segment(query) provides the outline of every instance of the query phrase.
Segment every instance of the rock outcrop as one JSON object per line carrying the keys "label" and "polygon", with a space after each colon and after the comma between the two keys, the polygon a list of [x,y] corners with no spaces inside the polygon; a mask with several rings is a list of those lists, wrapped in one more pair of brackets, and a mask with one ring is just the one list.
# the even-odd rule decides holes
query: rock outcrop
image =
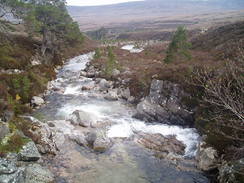
{"label": "rock outcrop", "polygon": [[199,169],[203,170],[204,171],[208,171],[217,168],[218,162],[218,156],[217,152],[214,148],[210,147],[207,147],[205,142],[201,142],[198,147],[196,158],[196,159],[198,163],[197,165]]}
{"label": "rock outcrop", "polygon": [[29,141],[31,142],[26,143],[22,148],[18,154],[18,160],[21,161],[38,161],[41,157],[40,153],[39,153],[37,148],[34,142],[33,141]]}
{"label": "rock outcrop", "polygon": [[137,106],[137,113],[133,116],[136,118],[150,122],[159,122],[173,125],[177,125],[190,126],[193,124],[193,113],[182,104],[182,98],[188,95],[181,89],[179,85],[172,83],[168,81],[153,80],[151,84],[150,92],[148,96],[141,102]]}
{"label": "rock outcrop", "polygon": [[45,168],[38,164],[31,164],[27,166],[24,173],[25,175],[25,183],[54,183],[54,175],[46,168]]}
{"label": "rock outcrop", "polygon": [[20,183],[25,182],[24,179],[24,169],[22,168],[18,168],[13,162],[3,159],[0,158],[0,183]]}
{"label": "rock outcrop", "polygon": [[54,138],[55,135],[53,130],[51,130],[50,126],[46,123],[40,121],[32,117],[26,116],[22,116],[23,118],[29,122],[31,127],[25,133],[25,135],[31,138],[35,143],[40,153],[44,154],[48,153],[52,154],[56,154],[57,148]]}

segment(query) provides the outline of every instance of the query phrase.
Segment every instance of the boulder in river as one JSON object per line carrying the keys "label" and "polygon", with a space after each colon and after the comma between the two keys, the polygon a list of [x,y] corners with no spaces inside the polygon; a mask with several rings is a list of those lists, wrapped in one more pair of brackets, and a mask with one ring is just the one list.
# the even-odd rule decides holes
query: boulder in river
{"label": "boulder in river", "polygon": [[152,150],[157,153],[165,154],[165,156],[169,154],[184,155],[185,151],[185,145],[181,142],[174,137],[176,136],[168,136],[166,137],[160,134],[138,133],[138,137],[137,141],[140,145],[141,144],[147,148]]}
{"label": "boulder in river", "polygon": [[78,110],[74,111],[71,115],[71,116],[70,120],[73,125],[79,125],[83,127],[90,127],[91,125],[91,124],[95,123],[94,119],[92,118],[90,114],[82,110]]}
{"label": "boulder in river", "polygon": [[105,99],[110,101],[114,101],[118,100],[118,98],[117,91],[111,90],[105,95],[104,99],[105,97]]}
{"label": "boulder in river", "polygon": [[34,96],[31,100],[31,105],[34,106],[34,107],[43,105],[45,102],[43,99],[43,98],[36,96]]}
{"label": "boulder in river", "polygon": [[94,141],[93,146],[94,151],[103,153],[104,152],[108,149],[109,149],[111,145],[111,141],[110,140],[107,136],[105,132],[102,130],[98,130],[96,134],[96,140]]}
{"label": "boulder in river", "polygon": [[100,129],[102,130],[96,130],[92,132],[89,132],[86,137],[86,140],[89,147],[93,148],[94,151],[103,153],[104,152],[108,149],[109,149],[111,145],[111,141],[110,140],[107,136],[104,130]]}
{"label": "boulder in river", "polygon": [[78,134],[80,135],[71,135],[69,138],[73,141],[77,143],[78,145],[82,146],[86,146],[87,144],[87,142],[84,135],[82,134]]}
{"label": "boulder in river", "polygon": [[34,142],[33,141],[29,141],[31,142],[26,143],[22,148],[18,154],[18,160],[21,161],[36,161],[40,159],[41,157],[40,153],[39,153],[37,148]]}
{"label": "boulder in river", "polygon": [[137,106],[137,112],[134,117],[140,119],[145,120],[149,122],[159,122],[174,125],[192,126],[193,122],[193,113],[186,106],[182,104],[182,98],[189,96],[182,90],[178,84],[175,84],[168,81],[162,81],[154,79],[151,84],[150,92],[148,96],[141,102]]}
{"label": "boulder in river", "polygon": [[18,168],[13,162],[0,158],[0,183],[20,183],[25,182],[24,179],[23,170],[24,172],[23,168]]}
{"label": "boulder in river", "polygon": [[111,87],[111,86],[110,82],[104,79],[101,79],[99,83],[99,86],[101,90],[106,90]]}
{"label": "boulder in river", "polygon": [[122,98],[126,100],[128,100],[131,96],[129,88],[125,88],[127,89],[122,89],[119,91],[121,98]]}
{"label": "boulder in river", "polygon": [[45,168],[38,164],[31,164],[27,166],[24,173],[25,175],[25,183],[54,183],[54,175],[46,168]]}

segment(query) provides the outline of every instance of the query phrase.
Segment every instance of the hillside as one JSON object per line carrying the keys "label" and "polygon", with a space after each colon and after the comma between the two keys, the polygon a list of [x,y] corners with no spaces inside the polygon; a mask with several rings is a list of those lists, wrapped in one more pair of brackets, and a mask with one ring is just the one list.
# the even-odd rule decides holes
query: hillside
{"label": "hillside", "polygon": [[[161,25],[165,24],[164,21],[171,20],[186,20],[190,18],[189,16],[193,16],[200,15],[206,16],[206,14],[218,14],[218,16],[224,13],[235,11],[239,11],[244,9],[244,2],[240,0],[234,0],[228,1],[216,0],[206,1],[180,0],[145,0],[147,1],[138,2],[124,3],[115,5],[91,7],[68,7],[68,11],[75,20],[79,22],[81,30],[85,31],[97,29],[101,27],[119,27],[124,26],[128,29],[133,30],[142,27],[146,27],[150,26],[154,22]],[[191,18],[190,22],[182,23],[187,24],[195,24],[197,17],[195,20]],[[99,16],[97,16],[97,12],[99,12]],[[168,24],[172,24],[172,22],[168,22]],[[241,13],[243,16],[243,11]]]}

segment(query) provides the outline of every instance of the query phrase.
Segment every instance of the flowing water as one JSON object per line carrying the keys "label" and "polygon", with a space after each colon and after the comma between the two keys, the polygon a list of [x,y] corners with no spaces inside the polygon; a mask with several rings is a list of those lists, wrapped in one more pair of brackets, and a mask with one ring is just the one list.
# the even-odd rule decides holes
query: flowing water
{"label": "flowing water", "polygon": [[[85,69],[86,63],[92,59],[94,53],[89,53],[74,58],[68,61],[58,72],[56,80],[51,82],[52,88],[46,96],[47,105],[36,111],[36,116],[42,117],[42,119],[53,123],[60,134],[58,138],[59,143],[58,146],[60,150],[56,156],[48,159],[45,163],[57,177],[57,182],[63,183],[67,182],[74,183],[207,183],[208,180],[201,172],[181,170],[174,165],[166,161],[156,158],[153,153],[135,143],[132,139],[134,132],[159,133],[165,135],[176,135],[176,138],[185,144],[186,148],[184,158],[189,159],[194,157],[199,140],[199,136],[195,129],[172,126],[156,123],[150,124],[131,118],[136,109],[122,100],[114,101],[109,101],[104,99],[104,94],[97,89],[86,91],[81,90],[82,86],[89,86],[94,85],[94,80],[80,76],[81,70]],[[95,153],[88,148],[80,146],[68,139],[67,137],[84,133],[89,129],[74,126],[68,121],[70,114],[78,109],[88,112],[91,117],[99,123],[109,122],[111,124],[106,127],[106,135],[114,142],[112,147],[104,153]]]}

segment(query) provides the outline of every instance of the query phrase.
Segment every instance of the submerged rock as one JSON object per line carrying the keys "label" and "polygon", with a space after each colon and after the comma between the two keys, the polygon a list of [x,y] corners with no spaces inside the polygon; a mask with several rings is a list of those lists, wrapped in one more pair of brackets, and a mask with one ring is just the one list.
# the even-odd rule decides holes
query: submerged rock
{"label": "submerged rock", "polygon": [[141,102],[137,106],[137,112],[134,117],[140,119],[145,120],[149,122],[159,122],[163,123],[176,125],[191,126],[193,123],[193,113],[182,104],[182,98],[188,95],[181,89],[179,85],[172,83],[167,81],[153,80],[151,84],[150,92],[148,96]]}
{"label": "submerged rock", "polygon": [[143,133],[139,133],[137,142],[140,144],[141,144],[147,148],[152,150],[155,152],[160,153],[164,153],[165,155],[165,156],[171,153],[171,154],[184,155],[185,151],[185,145],[181,142],[176,139],[175,136],[168,136],[166,137],[160,134],[153,134]]}
{"label": "submerged rock", "polygon": [[39,153],[37,148],[34,142],[32,141],[29,142],[23,146],[19,153],[18,154],[18,160],[21,161],[38,161],[41,157],[40,153]]}
{"label": "submerged rock", "polygon": [[26,168],[24,174],[25,172],[25,183],[54,183],[54,175],[46,168],[45,168],[38,164],[31,164]]}
{"label": "submerged rock", "polygon": [[3,159],[0,158],[0,183],[24,183],[25,181],[24,182],[23,168],[17,168],[15,164],[13,162]]}

